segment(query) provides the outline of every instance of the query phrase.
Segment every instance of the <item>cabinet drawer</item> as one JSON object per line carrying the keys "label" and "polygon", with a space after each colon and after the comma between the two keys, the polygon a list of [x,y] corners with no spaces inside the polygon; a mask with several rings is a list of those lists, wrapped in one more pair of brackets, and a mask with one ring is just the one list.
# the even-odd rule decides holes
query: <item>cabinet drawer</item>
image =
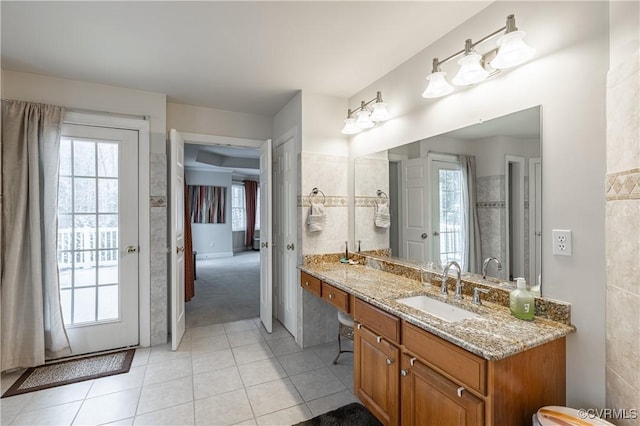
{"label": "cabinet drawer", "polygon": [[349,313],[350,309],[349,299],[349,295],[348,293],[322,281],[321,286],[322,286],[321,293],[323,299],[328,302],[332,304],[344,312]]}
{"label": "cabinet drawer", "polygon": [[307,290],[319,297],[320,297],[321,293],[321,282],[319,279],[312,276],[304,272],[301,272],[300,284],[302,288]]}
{"label": "cabinet drawer", "polygon": [[486,379],[487,361],[415,326],[403,321],[402,328],[403,344],[409,350],[442,372],[456,379],[464,385],[486,395]]}
{"label": "cabinet drawer", "polygon": [[400,319],[388,313],[361,300],[356,298],[354,305],[354,319],[359,322],[365,325],[370,329],[390,340],[397,343],[400,343]]}

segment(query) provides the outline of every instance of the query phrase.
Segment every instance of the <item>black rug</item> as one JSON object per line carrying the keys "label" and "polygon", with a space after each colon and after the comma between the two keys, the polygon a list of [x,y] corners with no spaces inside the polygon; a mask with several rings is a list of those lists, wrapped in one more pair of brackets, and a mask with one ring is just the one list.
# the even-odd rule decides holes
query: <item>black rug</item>
{"label": "black rug", "polygon": [[362,405],[358,403],[352,403],[347,405],[326,413],[322,414],[311,419],[294,425],[295,426],[382,426],[382,423]]}

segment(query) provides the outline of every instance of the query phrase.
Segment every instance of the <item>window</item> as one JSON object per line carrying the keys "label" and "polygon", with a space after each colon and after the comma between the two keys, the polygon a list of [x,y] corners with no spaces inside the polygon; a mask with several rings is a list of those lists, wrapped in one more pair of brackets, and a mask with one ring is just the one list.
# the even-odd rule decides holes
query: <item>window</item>
{"label": "window", "polygon": [[[246,230],[246,210],[245,189],[243,184],[232,184],[232,231],[242,231]],[[260,230],[260,190],[258,187],[256,205],[256,220],[255,229]]]}
{"label": "window", "polygon": [[245,195],[244,186],[239,184],[232,184],[232,231],[244,231],[246,227]]}

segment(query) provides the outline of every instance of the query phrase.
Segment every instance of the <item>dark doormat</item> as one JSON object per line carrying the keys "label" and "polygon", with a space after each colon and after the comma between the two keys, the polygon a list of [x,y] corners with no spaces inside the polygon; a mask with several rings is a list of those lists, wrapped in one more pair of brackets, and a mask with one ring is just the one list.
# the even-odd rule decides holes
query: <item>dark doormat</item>
{"label": "dark doormat", "polygon": [[136,349],[130,349],[107,354],[93,355],[44,365],[27,369],[13,385],[3,394],[2,398],[64,385],[128,372]]}
{"label": "dark doormat", "polygon": [[352,403],[347,405],[315,417],[309,420],[301,422],[293,426],[382,426],[382,423],[378,421],[376,417],[367,410],[369,409],[358,403]]}

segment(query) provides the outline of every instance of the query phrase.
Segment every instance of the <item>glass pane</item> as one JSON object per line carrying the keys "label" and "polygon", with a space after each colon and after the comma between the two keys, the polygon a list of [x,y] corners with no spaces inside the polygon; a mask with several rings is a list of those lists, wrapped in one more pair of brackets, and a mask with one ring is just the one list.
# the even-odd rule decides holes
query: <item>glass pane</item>
{"label": "glass pane", "polygon": [[118,297],[118,287],[114,285],[114,286],[99,287],[98,292],[98,320],[118,319],[119,315],[118,308],[119,304]]}
{"label": "glass pane", "polygon": [[68,177],[59,177],[58,196],[58,211],[62,213],[71,213],[73,205],[72,204],[72,178]]}
{"label": "glass pane", "polygon": [[81,214],[81,215],[74,215],[75,231],[75,250],[88,250],[97,248],[97,243],[96,238],[97,234],[96,229],[96,216],[94,215]]}
{"label": "glass pane", "polygon": [[[96,283],[96,273],[95,256],[96,252],[92,251],[86,252],[75,252],[75,258],[76,262],[74,270],[74,287],[81,287],[94,286]],[[93,265],[87,260],[93,259]]]}
{"label": "glass pane", "polygon": [[98,284],[102,285],[105,284],[118,284],[118,250],[100,250],[98,253],[98,263],[99,267],[98,272]]}
{"label": "glass pane", "polygon": [[96,144],[94,142],[84,141],[74,141],[73,163],[74,167],[74,176],[96,176],[95,165],[95,148]]}
{"label": "glass pane", "polygon": [[74,314],[73,323],[92,322],[96,320],[96,288],[91,286],[90,288],[74,289],[74,301],[73,308]]}
{"label": "glass pane", "polygon": [[118,181],[115,179],[98,179],[99,203],[98,209],[102,213],[118,213]]}
{"label": "glass pane", "polygon": [[99,215],[99,232],[98,236],[99,240],[99,249],[118,249],[118,214],[108,214],[106,215]]}
{"label": "glass pane", "polygon": [[68,139],[61,139],[60,146],[60,159],[59,174],[65,176],[69,176],[72,174],[72,170],[71,163],[72,165],[71,147],[71,141]]}
{"label": "glass pane", "polygon": [[64,324],[67,325],[71,323],[71,294],[72,294],[71,290],[61,290],[60,292],[62,312],[63,314]]}
{"label": "glass pane", "polygon": [[98,157],[98,176],[103,177],[118,177],[118,145],[115,143],[97,143]]}
{"label": "glass pane", "polygon": [[74,178],[74,208],[76,213],[88,213],[96,211],[96,180],[89,178]]}

